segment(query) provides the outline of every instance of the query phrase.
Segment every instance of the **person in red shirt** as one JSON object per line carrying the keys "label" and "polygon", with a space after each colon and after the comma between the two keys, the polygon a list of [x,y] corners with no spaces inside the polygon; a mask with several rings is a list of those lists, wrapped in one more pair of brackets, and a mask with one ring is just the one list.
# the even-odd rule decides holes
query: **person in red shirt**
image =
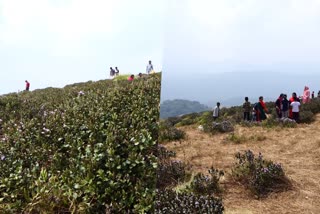
{"label": "person in red shirt", "polygon": [[289,107],[290,105],[289,112],[289,118],[292,119],[293,119],[293,114],[291,104],[293,102],[296,100],[296,101],[300,102],[299,98],[297,98],[297,94],[294,92],[293,91],[292,96],[289,100]]}
{"label": "person in red shirt", "polygon": [[128,77],[128,81],[130,81],[130,82],[134,80],[134,75],[132,75]]}
{"label": "person in red shirt", "polygon": [[30,84],[26,79],[25,81],[26,85],[26,89],[24,90],[29,91],[30,85]]}

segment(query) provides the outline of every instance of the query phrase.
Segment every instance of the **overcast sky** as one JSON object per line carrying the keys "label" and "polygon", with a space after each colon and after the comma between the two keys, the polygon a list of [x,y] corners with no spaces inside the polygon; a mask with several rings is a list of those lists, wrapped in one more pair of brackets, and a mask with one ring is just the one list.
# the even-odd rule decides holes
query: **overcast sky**
{"label": "overcast sky", "polygon": [[[207,87],[203,91],[203,81],[196,81],[195,75],[211,78],[212,85],[216,85],[217,75],[228,72],[258,72],[269,73],[278,79],[277,72],[286,73],[294,72],[299,74],[320,72],[320,0],[194,0],[185,0],[183,4],[179,1],[172,1],[168,10],[170,15],[165,19],[172,22],[166,22],[165,41],[162,86],[162,100],[174,97],[186,97],[190,94],[200,94],[207,97],[228,96],[243,96],[243,89],[239,95],[239,90],[228,84],[234,80],[225,82],[226,90],[218,91],[212,87]],[[283,85],[276,85],[281,89],[274,95],[267,95],[276,97],[282,91],[291,91],[293,86],[302,90],[305,85],[315,85],[319,83],[319,79],[312,78],[298,82],[290,79],[292,75],[282,75]],[[246,75],[246,79],[238,79],[241,84],[237,87],[246,87],[253,82],[265,81],[257,75]],[[194,82],[186,89],[179,93],[174,90],[177,81],[190,82],[185,78],[192,78]],[[259,84],[254,88],[263,95],[268,93],[267,85],[274,87],[273,82],[269,82],[259,89]],[[229,78],[240,78],[237,74],[235,76]],[[250,96],[249,89],[246,95]],[[215,98],[219,101],[222,97]],[[320,87],[311,90],[319,90]]]}
{"label": "overcast sky", "polygon": [[67,84],[92,80],[106,79],[109,72],[109,67],[118,66],[121,73],[130,73],[137,74],[145,71],[148,60],[152,60],[156,71],[162,70],[163,44],[164,27],[163,21],[166,11],[165,1],[161,0],[78,0],[0,0],[0,94],[11,92],[16,92],[24,89],[25,85],[24,81],[28,79],[31,84],[31,90],[48,87],[61,87]]}
{"label": "overcast sky", "polygon": [[320,0],[222,0],[186,0],[182,5],[180,1],[172,1],[169,10],[171,13],[167,18],[174,21],[167,23],[166,42],[165,63],[177,62],[178,59],[180,64],[209,63],[232,65],[255,65],[258,67],[267,66],[275,64],[319,64],[320,44]]}

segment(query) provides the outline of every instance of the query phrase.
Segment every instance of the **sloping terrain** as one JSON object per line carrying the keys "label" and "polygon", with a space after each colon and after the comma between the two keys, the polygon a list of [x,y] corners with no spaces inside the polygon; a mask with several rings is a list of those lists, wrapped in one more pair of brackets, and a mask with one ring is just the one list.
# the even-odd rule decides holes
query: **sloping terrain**
{"label": "sloping terrain", "polygon": [[61,88],[49,88],[0,96],[0,213],[143,213],[153,209],[154,194],[156,174],[155,164],[157,160],[154,152],[158,137],[158,128],[161,74],[152,74],[145,78],[138,78],[129,83],[126,79],[104,80],[95,82],[77,83]]}
{"label": "sloping terrain", "polygon": [[[220,134],[210,135],[197,130],[197,126],[185,126],[180,128],[188,134],[186,140],[171,142],[165,144],[166,148],[177,152],[177,158],[192,165],[192,171],[206,173],[210,166],[226,171],[225,179],[221,182],[224,189],[222,196],[225,208],[225,213],[285,213],[320,213],[320,124],[320,116],[318,113],[315,122],[308,124],[300,124],[295,128],[276,128],[248,127],[236,126],[234,133],[238,136],[242,136],[245,140],[239,144],[226,141],[229,134]],[[260,151],[265,158],[282,164],[287,175],[293,184],[293,189],[282,193],[274,193],[263,199],[256,200],[244,186],[233,181],[230,175],[232,167],[235,161],[234,155],[236,152],[248,150],[252,150],[257,155]]]}

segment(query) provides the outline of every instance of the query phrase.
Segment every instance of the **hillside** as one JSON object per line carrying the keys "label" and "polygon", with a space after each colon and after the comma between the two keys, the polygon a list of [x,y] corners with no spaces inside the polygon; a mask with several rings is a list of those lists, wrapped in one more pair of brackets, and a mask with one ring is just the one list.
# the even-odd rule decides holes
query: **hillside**
{"label": "hillside", "polygon": [[138,79],[131,82],[124,80],[105,80],[69,85],[61,89],[57,88],[49,88],[27,92],[7,94],[0,97],[0,213],[94,213],[145,212],[153,209],[155,178],[156,180],[156,157],[154,152],[158,137],[158,127],[161,74],[154,74],[142,79]]}
{"label": "hillside", "polygon": [[190,113],[196,112],[200,112],[205,111],[209,109],[210,108],[196,101],[192,101],[179,99],[174,99],[176,100],[166,100],[161,103],[160,110],[160,116],[161,118],[165,118],[177,116]]}
{"label": "hillside", "polygon": [[[180,125],[178,128],[186,133],[185,139],[175,141],[163,142],[167,149],[176,152],[176,159],[190,164],[192,173],[202,172],[207,173],[209,168],[213,166],[224,171],[225,175],[220,183],[223,189],[221,196],[225,207],[225,213],[229,214],[238,213],[252,214],[265,213],[320,213],[320,186],[319,182],[320,170],[320,136],[316,133],[320,133],[320,113],[314,116],[314,122],[297,124],[297,127],[282,127],[270,122],[263,123],[263,126],[245,126],[242,124],[236,124],[232,133],[206,133],[198,129],[199,123],[194,123],[191,125]],[[293,187],[286,191],[272,193],[265,198],[258,199],[252,195],[248,188],[233,180],[231,169],[232,169],[235,163],[235,154],[249,149],[257,155],[260,151],[264,158],[281,164]],[[195,118],[192,114],[188,119]],[[318,103],[317,111],[320,111]]]}

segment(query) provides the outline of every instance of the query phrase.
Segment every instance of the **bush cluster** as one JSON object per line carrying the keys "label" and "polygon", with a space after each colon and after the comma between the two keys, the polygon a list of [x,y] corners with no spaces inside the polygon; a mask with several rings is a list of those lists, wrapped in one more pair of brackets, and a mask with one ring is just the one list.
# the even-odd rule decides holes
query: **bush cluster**
{"label": "bush cluster", "polygon": [[136,80],[129,84],[125,81],[103,81],[73,84],[62,89],[51,88],[16,94],[10,94],[0,97],[0,118],[2,122],[2,135],[0,141],[0,200],[2,204],[0,208],[0,213],[37,213],[45,211],[49,213],[80,213],[101,213],[112,212],[129,213],[150,212],[154,207],[157,159],[154,153],[158,137],[158,126],[160,91],[160,76],[154,76],[144,80]]}
{"label": "bush cluster", "polygon": [[286,176],[281,164],[272,162],[268,160],[264,160],[260,152],[256,158],[252,151],[248,150],[243,153],[244,154],[238,153],[235,156],[237,162],[232,170],[232,174],[236,180],[240,182],[249,188],[256,196],[260,197],[268,195],[268,193],[278,191],[282,191],[287,189],[291,187],[291,184],[289,180]]}
{"label": "bush cluster", "polygon": [[172,187],[177,185],[179,183],[185,181],[185,180],[189,175],[188,170],[189,166],[181,161],[177,160],[175,160],[171,159],[174,158],[176,154],[174,152],[167,150],[164,146],[160,145],[158,147],[158,158],[157,179],[157,188],[160,189],[164,189],[168,187]]}
{"label": "bush cluster", "polygon": [[229,121],[224,121],[220,122],[214,122],[210,124],[205,124],[203,127],[205,132],[212,133],[212,134],[217,133],[223,133],[230,132],[234,131],[234,125]]}
{"label": "bush cluster", "polygon": [[214,193],[220,193],[222,190],[219,184],[219,182],[222,176],[224,176],[224,172],[221,170],[215,169],[212,167],[208,170],[209,174],[210,175],[205,175],[202,173],[197,173],[193,178],[188,189],[194,193],[200,195],[211,195]]}
{"label": "bush cluster", "polygon": [[201,214],[205,213],[216,214],[220,214],[224,212],[224,207],[221,199],[216,198],[212,196],[204,195],[200,195],[192,193],[182,192],[184,193],[178,193],[171,190],[163,190],[161,191],[157,191],[156,198],[155,213],[160,214]]}
{"label": "bush cluster", "polygon": [[168,141],[173,141],[180,140],[185,138],[186,134],[184,131],[177,128],[169,121],[165,120],[166,121],[160,121],[159,130],[159,143],[165,142]]}

